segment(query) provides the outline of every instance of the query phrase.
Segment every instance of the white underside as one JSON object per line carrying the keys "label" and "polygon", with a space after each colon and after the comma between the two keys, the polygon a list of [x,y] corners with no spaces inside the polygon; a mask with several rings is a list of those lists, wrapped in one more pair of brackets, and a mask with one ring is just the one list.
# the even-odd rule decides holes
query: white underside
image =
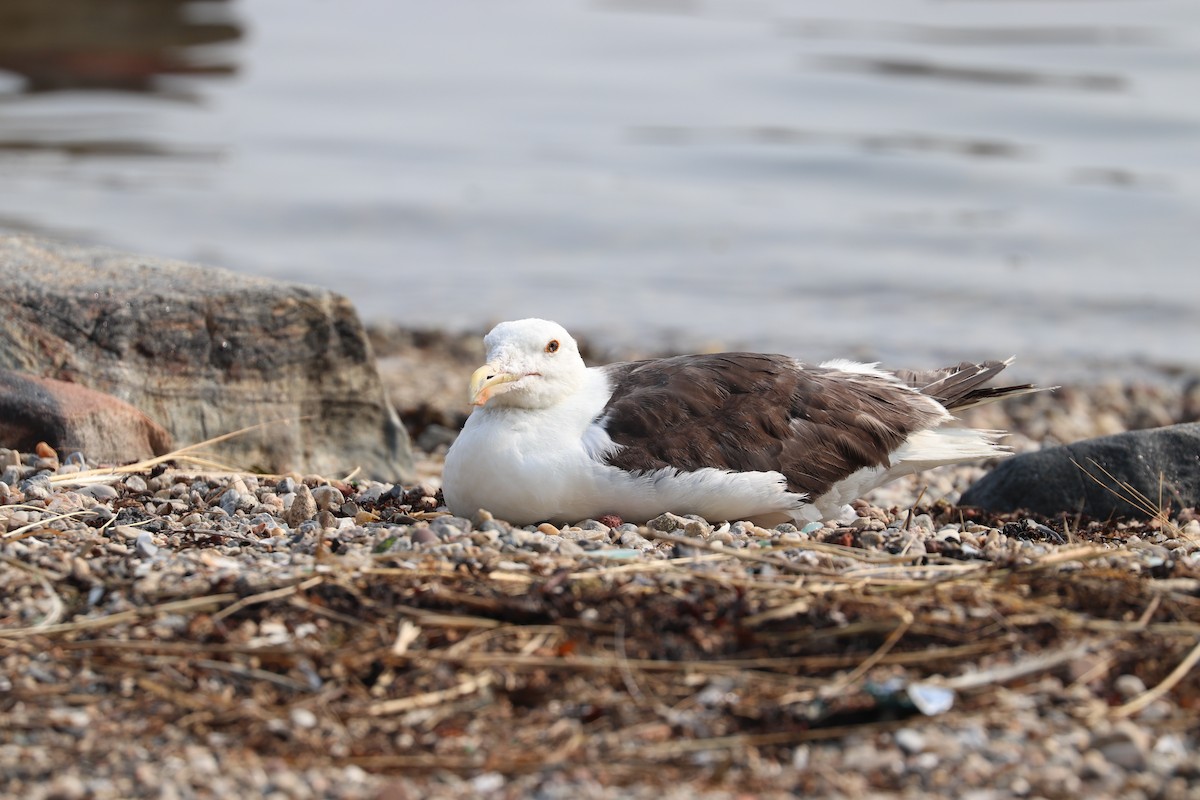
{"label": "white underside", "polygon": [[895,478],[938,465],[1003,455],[993,432],[951,428],[917,432],[892,454],[891,466],[859,469],[810,504],[804,495],[787,491],[785,477],[777,472],[732,472],[710,468],[685,473],[669,468],[637,475],[605,464],[602,459],[617,447],[595,421],[612,393],[602,370],[590,369],[584,388],[564,403],[548,409],[533,410],[486,406],[474,412],[446,457],[442,490],[451,513],[469,517],[480,509],[520,526],[543,521],[570,523],[614,513],[626,521],[643,522],[662,513],[696,514],[710,520],[814,521],[836,517],[846,503]]}

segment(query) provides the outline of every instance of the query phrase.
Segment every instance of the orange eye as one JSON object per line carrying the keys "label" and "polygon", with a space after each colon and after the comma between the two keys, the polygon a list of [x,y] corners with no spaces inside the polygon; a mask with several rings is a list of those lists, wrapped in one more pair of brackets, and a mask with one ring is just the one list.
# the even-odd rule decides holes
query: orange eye
{"label": "orange eye", "polygon": [[554,353],[558,351],[560,347],[560,342],[556,339],[549,341],[545,348],[545,352],[550,353]]}

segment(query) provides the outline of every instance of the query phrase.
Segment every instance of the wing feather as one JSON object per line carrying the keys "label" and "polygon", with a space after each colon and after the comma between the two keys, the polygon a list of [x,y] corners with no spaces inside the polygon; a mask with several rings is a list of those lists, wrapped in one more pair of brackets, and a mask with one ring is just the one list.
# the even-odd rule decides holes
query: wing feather
{"label": "wing feather", "polygon": [[709,467],[735,471],[777,471],[786,477],[790,490],[818,497],[843,478],[866,466],[888,466],[890,454],[914,432],[940,423],[948,415],[936,401],[885,374],[805,366],[787,356],[749,353],[723,353],[614,364],[606,369],[614,391],[600,418],[608,434],[621,447],[607,457],[608,463],[630,471],[643,472],[670,467],[687,472]]}

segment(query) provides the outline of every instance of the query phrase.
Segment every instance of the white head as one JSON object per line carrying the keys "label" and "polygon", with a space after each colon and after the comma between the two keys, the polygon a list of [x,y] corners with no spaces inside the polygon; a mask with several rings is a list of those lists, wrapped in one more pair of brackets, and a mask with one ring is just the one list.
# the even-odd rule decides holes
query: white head
{"label": "white head", "polygon": [[480,406],[487,404],[525,408],[547,408],[570,396],[581,384],[586,374],[586,367],[579,353],[577,343],[564,328],[556,323],[539,319],[527,319],[500,323],[484,339],[488,362],[473,373],[470,384],[471,403]]}

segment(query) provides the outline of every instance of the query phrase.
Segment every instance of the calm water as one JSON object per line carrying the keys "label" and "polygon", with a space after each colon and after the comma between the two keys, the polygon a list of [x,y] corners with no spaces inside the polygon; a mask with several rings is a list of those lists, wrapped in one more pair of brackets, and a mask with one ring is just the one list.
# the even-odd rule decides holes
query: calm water
{"label": "calm water", "polygon": [[1075,380],[1082,373],[1125,375],[1138,364],[1200,364],[1200,4],[1193,0],[767,2],[495,0],[236,0],[201,3],[65,0],[6,0],[0,10],[0,227],[57,234],[332,287],[350,296],[368,319],[468,329],[505,318],[540,314],[615,344],[746,345],[817,357],[852,355],[923,366],[949,358],[1017,355],[1027,372]]}

